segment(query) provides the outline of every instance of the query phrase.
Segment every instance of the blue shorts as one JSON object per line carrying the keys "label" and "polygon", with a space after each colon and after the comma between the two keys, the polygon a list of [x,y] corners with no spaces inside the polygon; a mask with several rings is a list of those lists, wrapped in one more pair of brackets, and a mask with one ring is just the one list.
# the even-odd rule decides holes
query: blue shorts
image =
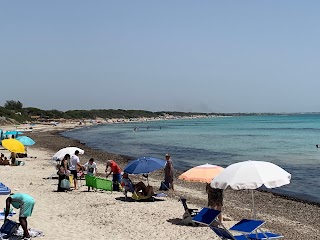
{"label": "blue shorts", "polygon": [[116,182],[120,183],[121,181],[121,174],[113,174],[113,179],[111,180],[115,183]]}

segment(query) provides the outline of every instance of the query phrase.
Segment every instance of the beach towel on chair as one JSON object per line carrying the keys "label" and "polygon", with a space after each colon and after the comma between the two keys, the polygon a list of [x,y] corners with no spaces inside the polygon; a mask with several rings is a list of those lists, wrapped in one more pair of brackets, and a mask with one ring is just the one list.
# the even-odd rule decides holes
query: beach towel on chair
{"label": "beach towel on chair", "polygon": [[135,191],[132,193],[132,197],[131,198],[137,201],[146,200],[150,200],[154,201],[154,200],[153,196],[145,196],[137,194]]}

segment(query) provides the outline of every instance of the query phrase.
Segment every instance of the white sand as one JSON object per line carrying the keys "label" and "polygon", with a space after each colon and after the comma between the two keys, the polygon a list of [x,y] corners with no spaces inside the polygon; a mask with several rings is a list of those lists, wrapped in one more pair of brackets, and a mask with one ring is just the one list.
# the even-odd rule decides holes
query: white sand
{"label": "white sand", "polygon": [[[32,158],[27,158],[19,159],[25,161],[25,166],[0,166],[1,176],[1,181],[12,189],[12,192],[21,192],[29,194],[35,198],[36,202],[33,214],[28,220],[29,227],[43,231],[45,235],[42,239],[70,239],[77,237],[80,239],[139,239],[143,238],[152,239],[214,239],[215,234],[207,227],[194,227],[177,225],[183,213],[183,208],[181,203],[176,199],[167,198],[163,201],[147,202],[126,202],[115,199],[125,196],[120,192],[107,192],[103,191],[91,192],[87,192],[87,186],[82,186],[79,191],[73,191],[65,193],[55,192],[57,188],[57,179],[50,180],[42,179],[49,176],[55,172],[54,164],[49,163],[52,154],[30,147],[28,151],[29,156],[37,157],[36,159]],[[0,196],[0,207],[5,207],[5,200],[7,196]],[[12,219],[18,221],[18,216],[14,216]],[[1,150],[7,155],[10,154],[5,150]],[[189,207],[197,207],[189,204]]]}
{"label": "white sand", "polygon": [[[28,227],[36,229],[44,232],[45,236],[38,239],[74,239],[75,237],[81,239],[160,239],[217,239],[212,231],[207,227],[193,227],[181,225],[179,223],[184,211],[181,203],[175,198],[166,198],[162,201],[148,202],[126,202],[122,201],[124,196],[122,192],[110,192],[102,191],[92,192],[87,192],[87,187],[83,186],[77,191],[71,191],[66,193],[56,192],[58,179],[44,179],[57,172],[51,159],[54,153],[41,150],[34,145],[28,148],[28,155],[37,158],[29,158],[18,159],[25,161],[25,166],[0,166],[0,181],[11,188],[12,192],[21,192],[29,194],[35,198],[36,202],[35,208],[32,216],[28,218]],[[52,130],[53,126],[44,126],[38,125],[32,130],[39,131]],[[0,196],[0,208],[4,208],[6,196]],[[9,156],[9,151],[2,149],[1,151],[5,156]],[[4,126],[4,130],[15,129],[10,126]],[[159,186],[160,182],[151,182],[151,185]],[[18,221],[18,213],[11,219]],[[189,204],[189,207],[194,208],[200,207]],[[70,125],[64,124],[67,129]]]}

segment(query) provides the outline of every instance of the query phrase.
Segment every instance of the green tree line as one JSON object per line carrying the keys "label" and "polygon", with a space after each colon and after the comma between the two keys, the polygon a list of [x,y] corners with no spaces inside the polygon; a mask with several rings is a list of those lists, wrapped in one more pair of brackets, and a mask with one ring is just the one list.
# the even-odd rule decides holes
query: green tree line
{"label": "green tree line", "polygon": [[174,112],[160,111],[156,112],[141,110],[135,110],[113,109],[103,109],[81,110],[75,110],[61,111],[53,109],[54,110],[44,110],[32,107],[23,107],[23,104],[19,101],[7,100],[3,107],[0,105],[0,117],[3,117],[7,119],[12,119],[20,123],[34,120],[31,116],[38,116],[42,119],[92,119],[101,118],[105,119],[116,118],[123,118],[130,119],[128,118],[151,117],[155,117],[162,116],[165,114],[169,114],[175,116],[179,116],[206,115],[210,115],[207,113],[183,112]]}

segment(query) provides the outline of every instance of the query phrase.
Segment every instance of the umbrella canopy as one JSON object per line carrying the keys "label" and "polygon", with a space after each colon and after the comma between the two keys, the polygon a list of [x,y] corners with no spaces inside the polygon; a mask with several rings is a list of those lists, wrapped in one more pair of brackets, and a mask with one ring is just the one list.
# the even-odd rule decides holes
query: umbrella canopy
{"label": "umbrella canopy", "polygon": [[221,173],[224,169],[225,168],[216,165],[208,164],[209,163],[202,165],[194,167],[183,173],[178,177],[179,179],[189,181],[207,183],[211,183],[212,179],[214,178]]}
{"label": "umbrella canopy", "polygon": [[30,146],[35,144],[35,141],[29,137],[25,136],[20,136],[15,139],[19,141],[25,146]]}
{"label": "umbrella canopy", "polygon": [[9,136],[10,136],[14,135],[15,137],[19,135],[23,134],[23,132],[12,130],[14,131],[7,131],[3,134],[8,137]]}
{"label": "umbrella canopy", "polygon": [[12,152],[19,153],[25,153],[25,148],[23,144],[19,141],[15,139],[5,139],[3,140],[2,141],[2,146],[8,150]]}
{"label": "umbrella canopy", "polygon": [[291,179],[291,174],[286,171],[280,167],[270,162],[258,161],[252,161],[247,161],[236,163],[229,166],[220,174],[212,180],[210,186],[213,188],[225,189],[229,187],[236,190],[246,189],[250,189],[252,194],[252,208],[253,216],[255,219],[255,212],[253,190],[263,186],[267,188],[273,188],[280,187],[284,185],[289,184]]}
{"label": "umbrella canopy", "polygon": [[291,179],[291,174],[286,171],[280,167],[270,162],[258,161],[251,161],[247,161],[236,163],[229,166],[220,174],[215,178],[211,181],[211,187],[216,188],[224,189],[228,187],[228,186],[235,190],[246,189],[256,189],[264,185],[265,187],[269,188],[273,188],[280,187],[284,185],[289,184]]}
{"label": "umbrella canopy", "polygon": [[141,157],[137,159],[132,161],[124,168],[124,172],[128,173],[129,174],[149,174],[149,173],[159,169],[164,168],[166,161],[164,160],[151,157]]}
{"label": "umbrella canopy", "polygon": [[60,149],[57,153],[56,152],[52,158],[54,160],[62,160],[66,154],[69,154],[70,156],[74,155],[75,151],[78,150],[79,152],[79,154],[84,154],[84,150],[80,149],[82,148],[74,147],[67,147]]}

